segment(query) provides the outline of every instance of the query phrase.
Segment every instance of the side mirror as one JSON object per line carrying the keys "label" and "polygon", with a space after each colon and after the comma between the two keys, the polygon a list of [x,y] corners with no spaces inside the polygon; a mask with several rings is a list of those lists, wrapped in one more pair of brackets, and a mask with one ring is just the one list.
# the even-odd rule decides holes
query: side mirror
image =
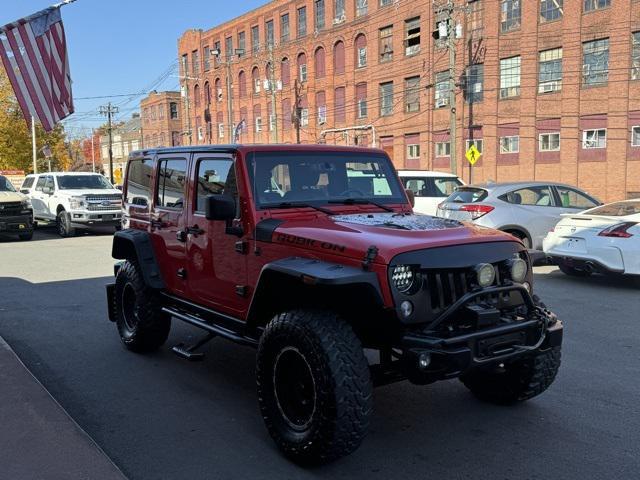
{"label": "side mirror", "polygon": [[406,189],[406,194],[410,204],[411,204],[412,208],[415,207],[415,195],[413,191],[409,189]]}
{"label": "side mirror", "polygon": [[236,214],[236,201],[232,196],[226,195],[211,195],[206,198],[205,211],[207,221],[208,220],[231,220],[235,218]]}
{"label": "side mirror", "polygon": [[53,193],[53,189],[50,187],[43,187],[42,191],[43,191],[44,194],[52,195]]}

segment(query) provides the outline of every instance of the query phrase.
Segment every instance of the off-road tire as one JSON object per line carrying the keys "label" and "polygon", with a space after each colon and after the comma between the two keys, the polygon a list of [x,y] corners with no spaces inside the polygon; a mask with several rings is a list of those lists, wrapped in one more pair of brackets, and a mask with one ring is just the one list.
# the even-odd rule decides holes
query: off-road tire
{"label": "off-road tire", "polygon": [[62,209],[58,214],[56,220],[56,225],[58,233],[62,238],[74,237],[76,234],[76,229],[71,226],[71,218],[69,213]]}
{"label": "off-road tire", "polygon": [[[267,428],[274,441],[287,457],[299,464],[318,464],[327,463],[349,454],[358,448],[366,435],[373,407],[372,384],[368,363],[360,341],[354,333],[350,325],[333,312],[314,310],[295,310],[275,316],[267,326],[259,344],[257,359],[257,386],[260,409]],[[313,381],[312,395],[313,407],[304,424],[292,426],[292,421],[285,416],[286,395],[280,400],[277,390],[286,390],[281,386],[290,384],[277,380],[280,375],[279,359],[286,353],[303,359]]]}
{"label": "off-road tire", "polygon": [[588,277],[593,273],[586,270],[576,268],[568,265],[561,261],[558,264],[559,269],[565,274],[569,276],[578,277]]}
{"label": "off-road tire", "polygon": [[511,363],[505,363],[504,368],[497,371],[474,371],[462,376],[460,379],[469,390],[480,400],[496,404],[507,405],[528,400],[544,392],[553,383],[561,363],[561,347],[552,347]]}
{"label": "off-road tire", "polygon": [[31,232],[24,234],[19,234],[18,237],[20,241],[28,241],[32,240],[34,234],[32,230]]}
{"label": "off-road tire", "polygon": [[171,323],[170,316],[161,311],[161,304],[155,291],[146,286],[139,267],[134,261],[126,261],[120,268],[116,277],[114,299],[114,308],[116,324],[122,341],[126,348],[132,351],[140,353],[150,352],[156,350],[166,342],[169,334]]}

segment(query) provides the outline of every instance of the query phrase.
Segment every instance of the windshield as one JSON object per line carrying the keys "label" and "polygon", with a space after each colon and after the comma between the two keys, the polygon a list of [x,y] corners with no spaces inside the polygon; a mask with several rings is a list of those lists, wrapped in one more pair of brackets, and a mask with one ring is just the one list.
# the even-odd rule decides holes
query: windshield
{"label": "windshield", "polygon": [[383,204],[401,204],[407,202],[403,189],[398,181],[392,164],[386,156],[369,153],[334,152],[258,152],[250,154],[247,159],[249,171],[253,181],[257,205],[264,208],[276,207],[284,203],[321,205],[349,200],[353,203],[372,202]]}
{"label": "windshield", "polygon": [[479,202],[483,200],[487,197],[488,193],[486,190],[478,188],[460,187],[455,190],[456,191],[447,198],[446,202],[461,203],[470,203]]}
{"label": "windshield", "polygon": [[640,214],[640,201],[627,201],[625,202],[618,202],[598,207],[585,212],[590,215],[613,216],[626,216]]}
{"label": "windshield", "polygon": [[5,177],[4,176],[0,176],[0,191],[9,192],[16,192],[15,188],[13,186],[9,180]]}
{"label": "windshield", "polygon": [[91,189],[113,189],[113,187],[106,178],[100,175],[65,175],[57,177],[59,189],[64,190]]}

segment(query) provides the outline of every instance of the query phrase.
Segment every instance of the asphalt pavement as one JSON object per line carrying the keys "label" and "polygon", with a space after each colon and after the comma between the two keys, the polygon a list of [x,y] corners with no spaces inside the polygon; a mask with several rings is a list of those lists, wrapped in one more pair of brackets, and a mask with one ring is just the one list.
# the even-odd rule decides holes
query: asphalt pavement
{"label": "asphalt pavement", "polygon": [[147,357],[130,353],[121,346],[114,325],[107,320],[104,285],[111,280],[110,235],[90,235],[68,239],[57,238],[54,231],[38,231],[33,242],[0,242],[0,334],[49,392],[130,479],[325,478],[544,479],[637,479],[640,468],[640,289],[624,281],[604,278],[570,279],[552,267],[536,267],[536,292],[566,322],[562,367],[555,383],[544,395],[515,407],[499,407],[477,402],[457,380],[421,387],[402,382],[375,390],[375,410],[369,436],[356,453],[332,465],[306,470],[293,465],[279,454],[264,428],[257,406],[254,377],[255,351],[220,340],[209,343],[204,363],[189,363],[170,353],[170,346],[200,336],[199,332],[175,321],[167,347]]}

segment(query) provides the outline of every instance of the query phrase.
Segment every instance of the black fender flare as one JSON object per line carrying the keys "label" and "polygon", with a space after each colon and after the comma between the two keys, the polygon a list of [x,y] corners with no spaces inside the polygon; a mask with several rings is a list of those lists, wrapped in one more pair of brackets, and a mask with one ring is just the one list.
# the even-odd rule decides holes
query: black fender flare
{"label": "black fender flare", "polygon": [[115,259],[135,261],[141,268],[145,282],[150,288],[157,289],[164,289],[165,285],[155,255],[149,233],[144,231],[132,229],[127,229],[116,232],[114,235],[112,247],[112,257]]}
{"label": "black fender flare", "polygon": [[249,324],[256,326],[264,320],[265,306],[270,300],[272,289],[295,285],[310,287],[327,287],[334,292],[340,290],[352,288],[363,288],[367,293],[367,302],[371,302],[370,305],[378,305],[382,307],[384,303],[379,282],[377,276],[374,272],[366,271],[360,268],[301,257],[288,257],[263,265],[249,309],[247,319]]}

